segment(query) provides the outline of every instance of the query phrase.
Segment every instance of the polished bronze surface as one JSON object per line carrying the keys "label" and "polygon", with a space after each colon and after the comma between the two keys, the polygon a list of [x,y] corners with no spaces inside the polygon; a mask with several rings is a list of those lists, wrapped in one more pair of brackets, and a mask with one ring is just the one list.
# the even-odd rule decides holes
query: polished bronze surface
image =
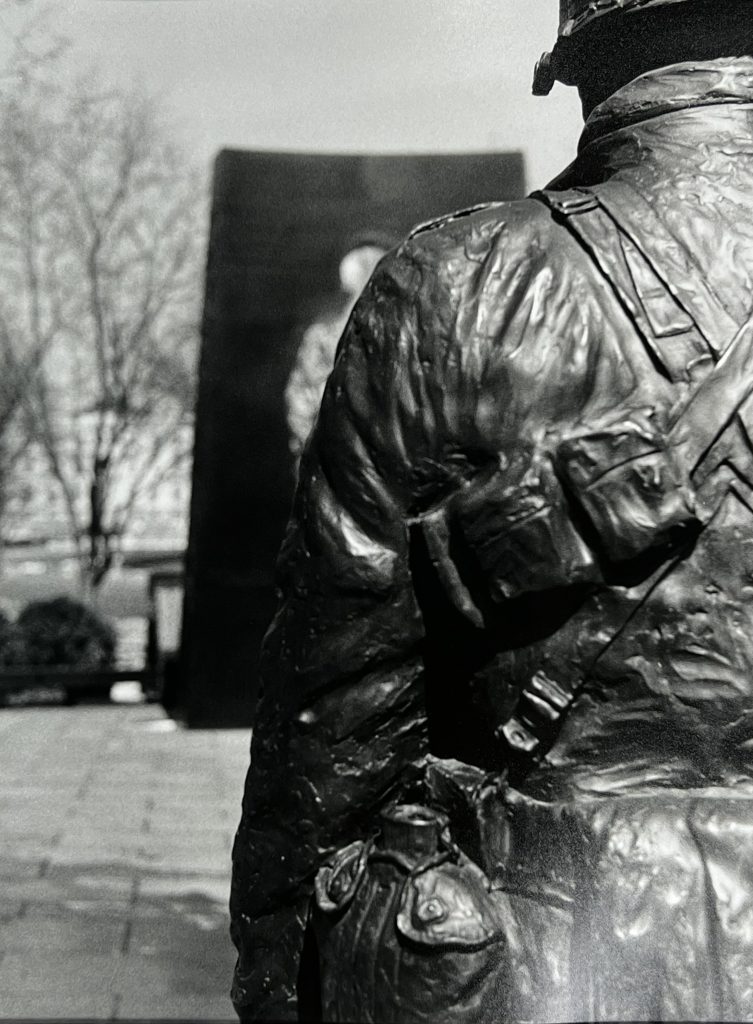
{"label": "polished bronze surface", "polygon": [[560,0],[560,21],[559,32],[561,36],[569,36],[585,27],[599,17],[614,12],[637,12],[659,6],[666,6],[679,3],[689,2],[689,0]]}
{"label": "polished bronze surface", "polygon": [[244,1019],[297,1019],[298,1006],[327,1020],[397,1021],[753,1020],[753,404],[748,396],[753,379],[753,59],[680,64],[643,74],[592,111],[576,162],[548,189],[523,201],[488,205],[423,227],[382,261],[349,321],[308,449],[278,572],[280,603],[262,654],[264,685],[235,857],[231,915],[239,957],[233,998]]}

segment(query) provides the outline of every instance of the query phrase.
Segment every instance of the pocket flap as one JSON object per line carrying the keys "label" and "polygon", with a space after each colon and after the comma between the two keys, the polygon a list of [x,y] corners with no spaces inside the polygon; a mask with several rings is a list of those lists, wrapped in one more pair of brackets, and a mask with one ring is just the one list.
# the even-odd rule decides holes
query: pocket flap
{"label": "pocket flap", "polygon": [[502,893],[490,891],[488,880],[481,870],[464,858],[459,864],[446,863],[409,878],[403,891],[397,916],[397,929],[406,938],[421,945],[436,947],[480,947],[501,939],[507,930],[509,915],[506,897]]}

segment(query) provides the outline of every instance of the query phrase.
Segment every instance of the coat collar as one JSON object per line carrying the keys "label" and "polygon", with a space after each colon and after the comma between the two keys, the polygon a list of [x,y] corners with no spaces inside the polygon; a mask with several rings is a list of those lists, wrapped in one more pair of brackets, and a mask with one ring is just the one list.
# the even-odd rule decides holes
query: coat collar
{"label": "coat collar", "polygon": [[[712,334],[719,317],[713,308],[698,309],[698,273],[736,324],[749,317],[753,274],[753,150],[753,59],[740,59],[675,65],[652,72],[631,82],[593,111],[587,122],[578,156],[572,165],[549,186],[553,191],[584,186],[593,187],[616,204],[628,185],[627,200],[620,207],[620,220],[639,240],[642,253],[674,281],[698,320],[707,323]],[[630,202],[631,189],[641,202]]]}
{"label": "coat collar", "polygon": [[627,167],[631,175],[640,174],[645,188],[652,177],[651,167],[658,169],[660,177],[672,176],[681,168],[689,170],[698,165],[699,146],[708,157],[711,149],[753,157],[753,57],[678,64],[647,73],[630,82],[592,111],[585,124],[576,159],[548,185],[555,190],[604,181]]}
{"label": "coat collar", "polygon": [[591,145],[620,130],[678,111],[708,106],[753,104],[753,58],[745,57],[704,62],[682,63],[649,72],[633,80],[593,110],[587,119],[579,147],[581,153]]}

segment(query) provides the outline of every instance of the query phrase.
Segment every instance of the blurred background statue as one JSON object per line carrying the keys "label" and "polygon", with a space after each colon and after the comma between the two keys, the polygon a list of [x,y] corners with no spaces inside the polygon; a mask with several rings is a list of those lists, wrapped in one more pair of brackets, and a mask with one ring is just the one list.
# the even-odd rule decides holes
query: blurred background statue
{"label": "blurred background statue", "polygon": [[285,391],[285,398],[291,451],[298,462],[317,415],[326,382],[333,367],[337,345],[353,306],[385,250],[373,244],[363,244],[353,249],[342,258],[339,270],[341,293],[337,298],[333,309],[325,311],[304,330],[294,366]]}
{"label": "blurred background statue", "polygon": [[536,90],[544,94],[556,80],[578,86],[587,120],[577,159],[548,189],[519,202],[491,204],[422,227],[380,263],[350,318],[300,470],[300,484],[279,564],[280,603],[263,654],[264,689],[254,734],[244,813],[234,848],[233,937],[240,952],[233,995],[241,1018],[385,1021],[752,1020],[753,1016],[753,425],[749,396],[753,380],[753,6],[746,0],[563,0],[560,38],[536,69]]}

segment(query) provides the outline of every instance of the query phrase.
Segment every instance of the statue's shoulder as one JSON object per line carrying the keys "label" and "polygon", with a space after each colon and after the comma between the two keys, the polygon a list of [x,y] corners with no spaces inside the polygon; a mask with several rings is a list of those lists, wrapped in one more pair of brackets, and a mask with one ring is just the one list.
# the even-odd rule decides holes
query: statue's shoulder
{"label": "statue's shoulder", "polygon": [[556,249],[554,236],[563,233],[553,221],[550,211],[540,202],[531,198],[519,200],[485,203],[444,215],[418,225],[410,232],[405,241],[385,257],[380,267],[382,279],[391,278],[401,290],[426,292],[431,294],[433,301],[441,300],[443,285],[448,286],[455,297],[462,295],[463,280],[474,281],[481,268],[488,265],[505,266],[531,264],[550,248]]}
{"label": "statue's shoulder", "polygon": [[[405,339],[422,337],[422,352],[433,345],[463,345],[474,342],[473,323],[493,317],[496,322],[507,322],[519,307],[526,305],[531,290],[536,288],[543,268],[549,265],[554,275],[563,261],[555,237],[569,233],[554,223],[550,210],[538,200],[529,198],[521,200],[487,203],[422,224],[381,260],[354,310],[351,327],[340,349],[342,369],[346,368],[356,352],[365,352],[372,366],[382,357],[391,368],[396,357],[410,359],[411,345],[401,344]],[[560,305],[568,301],[568,293],[561,288],[546,307],[551,316],[558,316]],[[423,374],[425,369],[420,361],[413,367],[417,375]]]}
{"label": "statue's shoulder", "polygon": [[500,204],[487,202],[477,204],[433,218],[415,225],[408,235],[408,241],[415,239],[420,235],[446,228],[458,222],[466,221],[474,215],[491,211],[497,208]]}
{"label": "statue's shoulder", "polygon": [[480,265],[492,262],[498,266],[518,265],[550,256],[556,261],[566,232],[555,222],[549,209],[537,199],[525,198],[519,200],[485,203],[446,215],[418,225],[396,251],[397,260],[403,259],[420,264],[425,272],[433,272],[441,278],[449,273],[455,282],[465,274],[476,275]]}
{"label": "statue's shoulder", "polygon": [[[568,232],[554,222],[550,210],[537,199],[527,198],[521,200],[487,203],[446,215],[418,225],[405,240],[383,259],[374,277],[372,297],[388,297],[394,304],[403,302],[447,311],[448,316],[458,306],[478,299],[481,294],[490,301],[508,304],[522,299],[528,280],[532,285],[543,263],[549,263],[554,271],[562,260],[562,247],[568,245]],[[515,277],[515,288],[509,288],[511,275]]]}
{"label": "statue's shoulder", "polygon": [[438,245],[455,240],[463,240],[470,236],[478,234],[497,237],[505,235],[507,239],[524,241],[548,231],[552,222],[550,215],[541,202],[529,197],[517,200],[481,203],[467,208],[452,212],[417,225],[409,234],[405,244],[409,246],[413,243],[429,246],[433,243]]}

